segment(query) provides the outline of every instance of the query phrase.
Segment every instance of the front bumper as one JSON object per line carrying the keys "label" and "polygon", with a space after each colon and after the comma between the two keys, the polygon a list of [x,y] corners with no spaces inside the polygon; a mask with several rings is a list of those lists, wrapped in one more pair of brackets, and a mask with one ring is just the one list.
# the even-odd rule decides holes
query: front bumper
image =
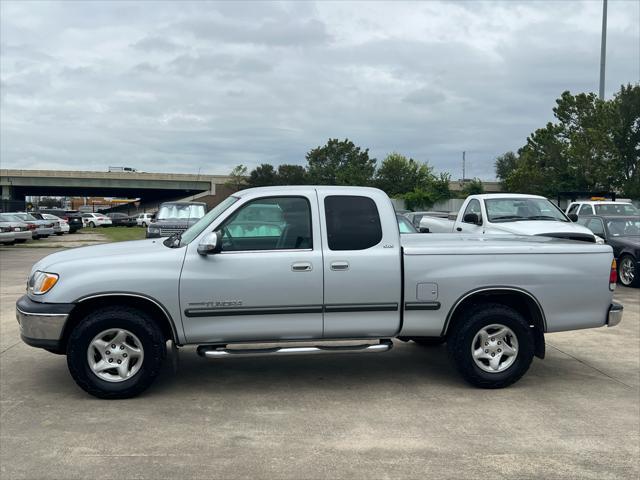
{"label": "front bumper", "polygon": [[623,305],[622,305],[613,301],[609,308],[606,324],[610,327],[616,326],[622,321],[623,313]]}
{"label": "front bumper", "polygon": [[33,301],[27,295],[23,295],[16,303],[16,317],[20,327],[21,337],[25,343],[32,346],[52,350],[59,350],[60,344],[65,323],[70,313],[75,306],[74,304],[46,303],[41,303]]}

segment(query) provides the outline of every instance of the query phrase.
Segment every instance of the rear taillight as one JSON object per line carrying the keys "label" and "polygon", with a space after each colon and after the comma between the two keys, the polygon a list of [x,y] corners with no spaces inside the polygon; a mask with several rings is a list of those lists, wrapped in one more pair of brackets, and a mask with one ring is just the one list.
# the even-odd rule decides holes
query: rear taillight
{"label": "rear taillight", "polygon": [[609,287],[611,291],[614,291],[616,287],[617,279],[617,264],[615,259],[613,259],[611,265],[609,280]]}

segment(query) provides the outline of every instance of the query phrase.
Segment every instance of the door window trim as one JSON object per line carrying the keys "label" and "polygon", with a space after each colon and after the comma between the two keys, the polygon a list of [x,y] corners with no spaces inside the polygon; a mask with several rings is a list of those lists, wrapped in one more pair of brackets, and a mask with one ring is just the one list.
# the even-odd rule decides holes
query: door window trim
{"label": "door window trim", "polygon": [[311,247],[307,248],[290,249],[275,249],[253,250],[240,250],[226,251],[223,249],[218,255],[242,254],[249,253],[255,253],[302,252],[309,252],[314,250],[314,234],[313,229],[314,225],[313,221],[314,217],[313,211],[311,207],[311,201],[307,196],[298,194],[299,195],[268,195],[266,196],[253,198],[240,205],[226,218],[217,226],[211,231],[217,231],[222,229],[229,220],[229,219],[237,214],[246,206],[258,200],[278,198],[299,198],[306,201],[309,213],[310,219]]}

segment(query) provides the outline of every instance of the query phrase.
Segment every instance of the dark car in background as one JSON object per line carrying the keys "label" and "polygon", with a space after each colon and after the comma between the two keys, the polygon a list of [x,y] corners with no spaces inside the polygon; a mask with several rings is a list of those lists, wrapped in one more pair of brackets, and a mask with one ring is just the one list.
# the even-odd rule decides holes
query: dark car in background
{"label": "dark car in background", "polygon": [[83,227],[82,215],[79,211],[75,210],[53,209],[44,209],[40,208],[38,212],[43,213],[54,215],[63,219],[66,220],[70,227],[69,233],[74,233]]}
{"label": "dark car in background", "polygon": [[119,226],[132,227],[137,226],[136,217],[131,217],[123,213],[117,212],[116,212],[106,214],[111,220],[113,226]]}
{"label": "dark car in background", "polygon": [[578,223],[587,227],[596,235],[604,239],[605,243],[612,247],[618,266],[618,278],[621,284],[628,286],[640,286],[640,216],[586,216],[578,218]]}
{"label": "dark car in background", "polygon": [[207,205],[202,202],[166,202],[161,204],[159,209],[154,219],[147,228],[146,237],[151,238],[168,237],[173,235],[180,234],[204,216],[207,210]]}

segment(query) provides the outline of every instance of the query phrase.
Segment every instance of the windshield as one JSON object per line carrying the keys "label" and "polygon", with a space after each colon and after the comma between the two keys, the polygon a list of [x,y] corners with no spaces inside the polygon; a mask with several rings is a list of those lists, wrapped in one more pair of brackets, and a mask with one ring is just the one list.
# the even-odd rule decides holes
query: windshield
{"label": "windshield", "polygon": [[205,209],[204,205],[182,204],[163,204],[160,208],[156,218],[159,220],[177,220],[200,219],[205,215]]}
{"label": "windshield", "polygon": [[630,204],[620,203],[614,204],[607,204],[595,205],[595,210],[597,215],[636,215],[640,214],[640,212],[634,205]]}
{"label": "windshield", "polygon": [[180,245],[185,245],[189,243],[194,239],[217,218],[234,203],[239,199],[236,197],[231,196],[228,197],[211,210],[192,226],[182,233],[181,238]]}
{"label": "windshield", "polygon": [[549,200],[540,198],[502,198],[498,199],[486,199],[485,204],[489,222],[495,223],[521,221],[539,220],[569,222],[568,218],[552,203]]}
{"label": "windshield", "polygon": [[26,213],[17,213],[12,215],[22,220],[34,221],[38,220],[31,215]]}
{"label": "windshield", "polygon": [[607,219],[606,222],[607,229],[610,235],[615,237],[622,236],[640,236],[640,219],[619,218],[621,219]]}
{"label": "windshield", "polygon": [[397,219],[400,233],[417,233],[417,231],[413,224],[406,218],[400,215],[397,215]]}

